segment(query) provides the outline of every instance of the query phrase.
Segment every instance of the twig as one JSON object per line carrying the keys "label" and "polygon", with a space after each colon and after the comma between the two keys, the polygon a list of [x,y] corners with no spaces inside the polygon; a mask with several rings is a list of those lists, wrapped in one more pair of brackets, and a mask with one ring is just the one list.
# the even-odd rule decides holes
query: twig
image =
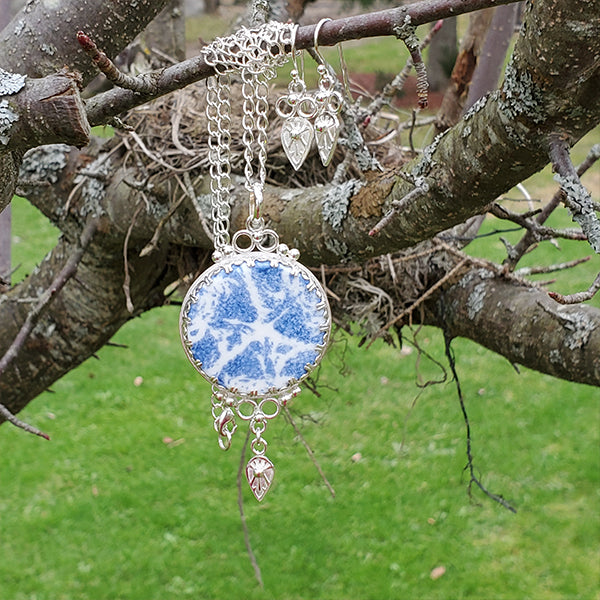
{"label": "twig", "polygon": [[421,182],[419,186],[416,187],[401,198],[397,200],[392,201],[392,207],[384,216],[369,232],[369,236],[375,236],[391,221],[396,214],[407,207],[412,202],[424,195],[429,191],[429,185],[425,182]]}
{"label": "twig", "polygon": [[515,275],[522,277],[538,274],[545,274],[568,269],[576,266],[590,260],[590,255],[582,258],[562,263],[544,266],[534,266],[521,268],[514,272]]}
{"label": "twig", "polygon": [[2,404],[0,404],[0,416],[5,420],[9,422],[15,426],[29,433],[36,435],[45,439],[49,441],[50,437],[45,433],[33,426],[19,419],[10,411]]}
{"label": "twig", "polygon": [[335,491],[325,475],[312,450],[306,441],[296,424],[287,406],[284,406],[284,411],[296,434],[304,446],[308,455],[318,472],[333,498],[335,498]]}
{"label": "twig", "polygon": [[386,324],[374,335],[372,340],[368,343],[367,349],[371,346],[375,339],[381,335],[391,327],[397,323],[407,315],[411,313],[426,300],[436,291],[449,280],[457,274],[464,265],[470,262],[470,258],[465,257],[459,262],[438,281],[419,297],[415,302],[405,309]]}
{"label": "twig", "polygon": [[517,512],[515,508],[500,495],[495,494],[489,491],[481,482],[475,474],[475,470],[472,451],[472,442],[470,424],[459,379],[457,374],[454,355],[451,345],[452,340],[446,331],[444,333],[445,351],[457,390],[458,397],[466,428],[466,440],[467,464],[464,469],[469,471],[470,479],[468,486],[469,497],[472,499],[472,485],[475,484],[486,495],[513,513]]}
{"label": "twig", "polygon": [[248,528],[244,511],[242,487],[242,480],[246,462],[245,457],[251,431],[249,427],[247,433],[241,452],[237,476],[238,504],[241,522],[244,534],[244,539],[247,552],[254,570],[255,576],[260,587],[264,589],[263,579],[262,581],[261,571],[251,545]]}
{"label": "twig", "polygon": [[134,306],[131,299],[130,286],[130,278],[128,258],[128,245],[131,234],[137,218],[144,206],[142,203],[138,203],[136,210],[134,212],[124,240],[123,249],[124,271],[124,279],[122,287],[126,298],[126,306],[129,313],[133,314],[134,310]]}
{"label": "twig", "polygon": [[209,240],[213,241],[213,234],[202,211],[188,170],[183,173],[183,180],[185,184],[185,190],[188,196],[191,200],[203,230]]}
{"label": "twig", "polygon": [[563,203],[570,209],[573,218],[581,227],[594,251],[600,254],[600,222],[597,216],[589,193],[582,183],[569,155],[569,147],[566,141],[558,137],[553,137],[549,142],[549,155],[556,174],[554,178],[559,184],[564,192]]}
{"label": "twig", "polygon": [[596,277],[594,281],[586,291],[576,293],[569,295],[564,295],[554,292],[548,292],[548,295],[560,304],[575,304],[587,301],[593,298],[600,288],[600,272]]}
{"label": "twig", "polygon": [[77,31],[77,40],[81,46],[98,68],[106,77],[110,81],[118,87],[142,94],[152,93],[156,87],[151,75],[143,75],[138,77],[134,77],[126,74],[119,70],[117,66],[110,60],[104,52],[100,50],[89,36],[82,31]]}
{"label": "twig", "polygon": [[185,198],[185,195],[182,195],[171,205],[166,215],[162,217],[157,226],[151,239],[140,252],[138,256],[142,258],[152,253],[157,247],[159,238],[163,228],[181,204]]}
{"label": "twig", "polygon": [[[498,218],[511,221],[526,229],[531,235],[533,241],[539,241],[556,238],[561,238],[575,240],[583,240],[587,239],[586,234],[579,229],[572,228],[566,229],[556,229],[538,224],[538,222],[529,220],[526,216],[510,211],[497,203],[493,203],[488,211]],[[515,253],[514,246],[509,249],[511,256]],[[533,214],[537,214],[536,210]]]}
{"label": "twig", "polygon": [[[534,234],[528,231],[514,247],[512,255],[507,257],[503,264],[511,270],[513,270],[526,251],[535,240]],[[563,189],[559,189],[548,203],[542,210],[536,220],[539,225],[543,224],[554,210],[559,204],[564,195]],[[577,174],[580,178],[600,157],[600,144],[596,144],[591,149],[583,162],[577,168]]]}
{"label": "twig", "polygon": [[[39,297],[36,304],[30,311],[15,338],[0,360],[0,378],[8,366],[16,357],[46,308],[48,307],[71,277],[76,273],[78,266],[98,224],[97,219],[90,219],[82,232],[78,245],[49,286]],[[8,421],[14,425],[36,435],[49,439],[47,435],[18,419],[5,406],[1,405],[0,414]]]}

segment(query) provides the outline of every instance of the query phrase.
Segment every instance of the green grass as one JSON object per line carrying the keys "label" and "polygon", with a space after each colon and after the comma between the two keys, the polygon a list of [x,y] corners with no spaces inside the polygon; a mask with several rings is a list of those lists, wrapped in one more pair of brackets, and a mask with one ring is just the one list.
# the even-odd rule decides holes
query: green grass
{"label": "green grass", "polygon": [[[274,487],[259,506],[244,487],[245,507],[252,541],[263,572],[265,591],[257,588],[245,550],[238,516],[235,480],[244,432],[238,432],[230,453],[218,450],[209,412],[209,388],[185,361],[177,337],[177,310],[173,307],[150,313],[121,330],[115,339],[130,349],[108,347],[52,387],[55,393],[42,395],[21,415],[52,435],[49,444],[5,425],[1,431],[0,509],[2,516],[0,541],[2,597],[47,599],[294,598],[593,598],[598,578],[598,404],[596,391],[526,371],[518,376],[506,362],[466,341],[454,342],[473,431],[475,458],[485,484],[514,503],[519,511],[515,516],[476,493],[480,506],[470,503],[464,488],[464,427],[452,383],[430,387],[415,401],[415,356],[379,344],[366,352],[342,336],[334,346],[320,375],[321,399],[306,391],[293,403],[297,421],[337,493],[332,500],[289,425],[281,418],[268,426],[269,455],[278,469]],[[444,353],[439,333],[428,329],[420,334],[421,345],[440,359]],[[430,571],[441,564],[447,571],[438,581],[430,580]],[[424,377],[440,375],[434,364],[423,364]]]}

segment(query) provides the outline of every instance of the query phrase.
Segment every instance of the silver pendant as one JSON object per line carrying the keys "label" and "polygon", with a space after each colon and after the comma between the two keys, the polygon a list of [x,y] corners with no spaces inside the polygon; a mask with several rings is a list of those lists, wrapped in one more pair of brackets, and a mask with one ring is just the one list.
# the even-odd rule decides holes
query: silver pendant
{"label": "silver pendant", "polygon": [[190,362],[213,386],[212,413],[221,448],[227,450],[237,426],[236,419],[247,421],[254,436],[251,446],[254,455],[247,464],[246,474],[249,485],[257,500],[262,500],[273,480],[274,466],[265,455],[267,443],[262,436],[269,420],[277,416],[283,406],[300,392],[299,384],[322,359],[328,343],[331,327],[331,313],[325,292],[312,272],[296,260],[297,252],[277,244],[275,231],[263,230],[261,235],[272,242],[265,247],[247,230],[241,230],[233,237],[233,249],[205,271],[192,285],[185,296],[180,317],[180,332],[183,346]]}

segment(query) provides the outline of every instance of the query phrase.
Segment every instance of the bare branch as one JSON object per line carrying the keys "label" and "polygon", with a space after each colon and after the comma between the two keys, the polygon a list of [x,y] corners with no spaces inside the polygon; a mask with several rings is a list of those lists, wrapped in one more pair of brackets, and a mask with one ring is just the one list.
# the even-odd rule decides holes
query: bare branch
{"label": "bare branch", "polygon": [[423,182],[401,198],[397,200],[392,201],[392,208],[384,216],[369,232],[369,236],[375,236],[392,220],[396,213],[407,207],[410,203],[426,194],[430,190],[428,185],[424,180]]}
{"label": "bare branch", "polygon": [[537,274],[544,274],[551,273],[568,269],[589,261],[591,257],[587,256],[582,258],[562,263],[544,266],[539,266],[525,267],[517,270],[513,274],[519,277],[524,277]]}
{"label": "bare branch", "polygon": [[600,253],[600,224],[588,191],[582,184],[569,155],[569,146],[563,138],[553,137],[549,143],[549,154],[555,173],[555,179],[560,185],[565,194],[562,200],[572,213],[573,220],[578,222],[595,252]]}
{"label": "bare branch", "polygon": [[600,272],[596,277],[594,281],[586,291],[576,293],[569,295],[564,295],[554,292],[549,292],[548,295],[560,304],[576,304],[590,300],[593,298],[600,288]]}
{"label": "bare branch", "polygon": [[[533,233],[528,231],[513,248],[509,256],[505,260],[503,264],[512,271],[527,250],[535,241],[535,237]],[[545,222],[559,204],[565,194],[563,190],[559,189],[548,203],[537,218],[537,223],[541,225]],[[600,144],[596,144],[591,149],[583,162],[577,168],[577,174],[580,178],[600,157]]]}
{"label": "bare branch", "polygon": [[[14,340],[0,360],[0,378],[11,362],[18,354],[42,314],[70,278],[76,273],[78,265],[97,226],[97,219],[92,219],[88,223],[82,233],[79,245],[50,285],[42,294],[35,305],[28,314],[22,326]],[[0,403],[0,415],[3,419],[28,432],[49,440],[49,436],[38,429],[17,418],[4,405]]]}
{"label": "bare branch", "polygon": [[99,50],[95,43],[87,34],[82,31],[77,31],[77,40],[86,53],[98,68],[106,77],[111,82],[118,87],[140,93],[152,93],[155,86],[151,79],[145,75],[134,77],[122,72],[118,68],[107,56],[103,51]]}
{"label": "bare branch", "polygon": [[[587,239],[584,232],[578,229],[557,229],[541,225],[529,218],[531,215],[541,214],[541,211],[534,211],[521,214],[511,211],[497,203],[493,203],[490,207],[489,212],[498,218],[511,221],[523,227],[532,235],[534,241],[538,241],[557,238],[577,240],[583,240]],[[514,251],[511,247],[509,254],[513,255]]]}
{"label": "bare branch", "polygon": [[38,429],[23,421],[19,419],[14,415],[2,404],[0,404],[0,416],[5,420],[9,422],[15,426],[29,433],[36,435],[45,439],[49,441],[50,437],[45,433]]}
{"label": "bare branch", "polygon": [[[324,23],[319,32],[319,46],[332,46],[344,41],[369,37],[397,35],[408,18],[411,26],[416,26],[433,21],[494,6],[516,2],[518,0],[447,0],[441,4],[438,0],[426,0],[408,5],[368,14],[337,19]],[[86,107],[88,119],[91,125],[98,125],[106,123],[108,119],[134,107],[208,77],[215,71],[205,63],[203,56],[197,56],[159,71],[146,74],[155,86],[152,92],[139,93],[119,88],[110,90],[89,100]],[[316,25],[310,25],[299,28],[296,37],[296,46],[298,50],[312,48],[314,44],[314,32]]]}

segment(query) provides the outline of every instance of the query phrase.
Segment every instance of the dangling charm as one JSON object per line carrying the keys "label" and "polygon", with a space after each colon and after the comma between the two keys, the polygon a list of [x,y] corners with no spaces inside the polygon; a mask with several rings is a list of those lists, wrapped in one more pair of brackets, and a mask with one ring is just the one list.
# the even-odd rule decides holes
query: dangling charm
{"label": "dangling charm", "polygon": [[319,80],[319,90],[316,96],[316,100],[319,108],[314,123],[316,144],[318,149],[322,164],[326,167],[331,162],[337,143],[341,126],[339,119],[337,115],[341,110],[343,101],[340,93],[332,89],[334,79],[328,72],[327,67],[322,64],[318,66]]}
{"label": "dangling charm", "polygon": [[[274,465],[266,456],[267,441],[262,437],[269,420],[276,417],[286,403],[300,392],[299,384],[321,360],[328,344],[332,319],[325,292],[312,272],[297,261],[299,252],[280,243],[276,232],[265,227],[261,206],[266,173],[267,81],[287,58],[285,48],[291,44],[291,26],[270,23],[256,30],[241,29],[230,38],[219,38],[203,50],[207,63],[215,67],[216,74],[208,83],[207,110],[211,175],[214,252],[215,263],[196,279],[184,298],[180,318],[181,339],[187,356],[195,367],[212,385],[212,413],[220,447],[226,451],[237,428],[236,418],[248,422],[253,438],[250,446],[254,455],[246,465],[246,477],[255,499],[262,501],[274,478]],[[246,187],[250,193],[250,208],[246,226],[229,237],[230,135],[230,104],[228,96],[227,73],[238,70],[242,78],[244,145]],[[289,95],[305,93],[298,77]],[[256,152],[258,162],[256,177],[251,164]]]}
{"label": "dangling charm", "polygon": [[315,115],[317,111],[317,105],[313,97],[306,93],[306,85],[298,69],[296,58],[295,40],[297,28],[297,24],[292,31],[292,46],[291,51],[293,63],[293,68],[290,73],[291,79],[288,89],[288,94],[280,97],[275,106],[277,114],[284,119],[281,132],[282,146],[290,163],[295,170],[299,170],[310,150],[314,136],[313,127],[310,121]]}
{"label": "dangling charm", "polygon": [[326,167],[331,162],[337,143],[341,126],[337,115],[341,110],[343,102],[343,96],[334,89],[335,79],[329,72],[328,64],[318,49],[318,37],[321,26],[331,19],[325,18],[318,23],[314,32],[314,40],[315,52],[321,61],[317,69],[319,76],[319,89],[315,97],[318,107],[314,124],[316,144],[322,164]]}

